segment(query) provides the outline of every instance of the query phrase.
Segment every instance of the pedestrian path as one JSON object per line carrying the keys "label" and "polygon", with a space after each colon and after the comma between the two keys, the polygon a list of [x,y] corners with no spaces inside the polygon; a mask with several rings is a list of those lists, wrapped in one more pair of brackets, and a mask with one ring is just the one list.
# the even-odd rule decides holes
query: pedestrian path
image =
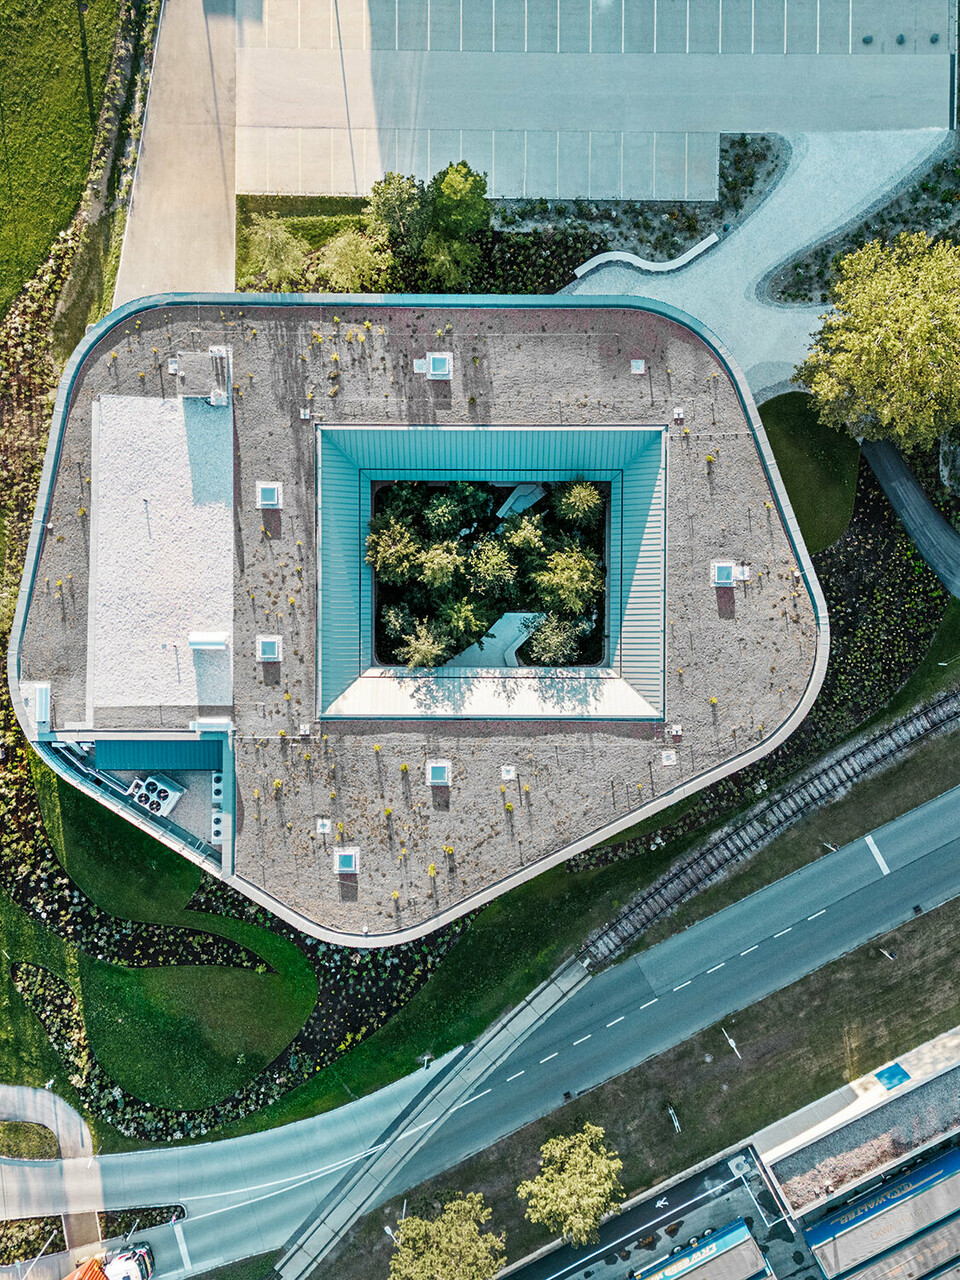
{"label": "pedestrian path", "polygon": [[574,295],[635,295],[671,303],[697,317],[717,334],[744,371],[754,396],[760,401],[789,388],[789,378],[805,354],[823,308],[820,304],[772,304],[761,295],[765,280],[783,261],[840,229],[893,190],[951,142],[947,130],[931,129],[886,133],[808,133],[787,137],[793,152],[785,174],[756,211],[743,224],[691,264],[675,272],[651,274],[619,262],[599,266],[563,290]]}
{"label": "pedestrian path", "polygon": [[61,1158],[89,1156],[95,1151],[90,1131],[82,1116],[67,1102],[49,1089],[7,1085],[0,1085],[0,1121],[21,1121],[40,1125],[52,1131],[58,1142]]}

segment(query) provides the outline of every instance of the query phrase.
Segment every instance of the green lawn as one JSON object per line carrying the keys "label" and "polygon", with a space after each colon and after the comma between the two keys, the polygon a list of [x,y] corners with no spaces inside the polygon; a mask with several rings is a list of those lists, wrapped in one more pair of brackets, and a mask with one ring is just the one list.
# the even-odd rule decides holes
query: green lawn
{"label": "green lawn", "polygon": [[147,1102],[170,1107],[200,1107],[219,1101],[252,1078],[290,1042],[308,1017],[318,994],[315,974],[305,956],[287,939],[248,922],[184,909],[203,875],[200,869],[57,778],[36,758],[33,771],[47,830],[60,860],[73,880],[101,908],[121,918],[203,930],[236,940],[258,954],[272,972],[192,965],[130,969],[76,955],[69,981],[83,1001],[85,1020],[94,1052],[104,1069],[128,1091]]}
{"label": "green lawn", "polygon": [[38,1124],[15,1121],[0,1122],[0,1156],[8,1158],[33,1159],[55,1159],[59,1154],[58,1142],[52,1131]]}
{"label": "green lawn", "polygon": [[117,28],[120,0],[92,0],[82,5],[75,0],[50,0],[42,5],[28,0],[0,0],[0,314],[4,313],[45,256],[53,239],[70,221],[79,203],[91,158],[95,128]]}
{"label": "green lawn", "polygon": [[845,531],[853,511],[860,449],[852,438],[820,424],[812,408],[810,396],[802,392],[789,392],[767,401],[759,411],[808,550],[814,553],[829,546]]}
{"label": "green lawn", "polygon": [[284,220],[286,227],[314,251],[343,230],[359,226],[359,215],[366,202],[364,198],[344,196],[308,196],[278,195],[268,196],[238,195],[236,201],[236,238],[235,279],[240,281],[253,274],[248,261],[248,231],[255,215],[267,216],[274,215]]}

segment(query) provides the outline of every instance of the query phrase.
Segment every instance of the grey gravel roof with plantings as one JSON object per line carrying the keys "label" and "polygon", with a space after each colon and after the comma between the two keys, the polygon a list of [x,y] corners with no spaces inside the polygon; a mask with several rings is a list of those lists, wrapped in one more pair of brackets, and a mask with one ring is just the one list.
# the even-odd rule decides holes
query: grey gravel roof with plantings
{"label": "grey gravel roof with plantings", "polygon": [[[245,882],[327,929],[385,934],[429,919],[763,740],[794,709],[809,679],[817,642],[813,613],[735,390],[709,350],[687,330],[654,314],[633,310],[392,309],[373,302],[368,307],[152,309],[93,349],[75,392],[23,652],[24,677],[52,679],[57,722],[84,716],[88,523],[85,479],[89,474],[91,404],[97,394],[169,395],[168,353],[219,344],[232,347],[235,430],[234,691],[238,801],[235,872]],[[313,422],[669,423],[665,725],[639,722],[355,721],[315,720],[315,475]],[[155,708],[149,715],[123,707],[97,710],[97,727],[185,728],[198,708]],[[412,361],[437,343],[438,328],[458,370],[470,366],[470,383],[429,384],[413,372]],[[283,636],[283,659],[274,680],[255,659],[255,636],[264,632]],[[282,481],[285,505],[272,522],[252,501],[258,478]],[[749,563],[751,579],[718,592],[711,582],[712,559]],[[443,797],[426,785],[424,769],[431,757],[452,761],[451,785]],[[360,849],[356,880],[335,876],[332,856],[339,845]],[[643,378],[630,373],[630,358],[644,356]],[[318,836],[316,819],[330,817],[331,832]],[[514,765],[517,777],[503,781],[501,766]],[[671,425],[680,404],[684,423]]]}

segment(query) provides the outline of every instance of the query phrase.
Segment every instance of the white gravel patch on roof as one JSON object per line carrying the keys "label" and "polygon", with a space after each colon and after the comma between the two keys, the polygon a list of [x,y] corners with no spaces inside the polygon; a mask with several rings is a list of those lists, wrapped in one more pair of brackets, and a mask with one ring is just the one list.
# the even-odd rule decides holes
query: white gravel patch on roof
{"label": "white gravel patch on roof", "polygon": [[[204,400],[104,395],[94,407],[95,473],[93,478],[95,606],[92,612],[93,706],[222,706],[232,704],[233,586],[233,464],[231,407],[211,407]],[[193,631],[227,633],[227,650],[191,652],[188,641]]]}

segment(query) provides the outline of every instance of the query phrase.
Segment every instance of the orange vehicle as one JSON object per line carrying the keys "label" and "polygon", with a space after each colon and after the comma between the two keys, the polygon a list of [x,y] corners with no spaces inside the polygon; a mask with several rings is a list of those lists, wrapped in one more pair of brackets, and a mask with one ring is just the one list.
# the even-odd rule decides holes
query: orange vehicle
{"label": "orange vehicle", "polygon": [[83,1261],[78,1268],[67,1276],[65,1280],[149,1280],[153,1272],[154,1261],[151,1246],[143,1241],[125,1246],[121,1249],[96,1255]]}

